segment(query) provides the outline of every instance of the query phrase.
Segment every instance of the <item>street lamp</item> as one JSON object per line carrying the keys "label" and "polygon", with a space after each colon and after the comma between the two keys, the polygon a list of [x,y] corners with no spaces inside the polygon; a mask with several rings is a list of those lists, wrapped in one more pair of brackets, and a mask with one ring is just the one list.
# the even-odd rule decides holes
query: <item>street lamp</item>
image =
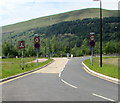
{"label": "street lamp", "polygon": [[92,0],[95,1],[100,1],[100,67],[102,67],[102,1],[100,0]]}

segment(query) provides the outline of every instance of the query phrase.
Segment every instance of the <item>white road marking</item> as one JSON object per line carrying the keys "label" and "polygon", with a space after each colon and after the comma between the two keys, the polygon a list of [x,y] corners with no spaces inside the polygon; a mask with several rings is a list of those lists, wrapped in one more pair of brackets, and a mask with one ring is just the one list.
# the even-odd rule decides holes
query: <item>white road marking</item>
{"label": "white road marking", "polygon": [[[62,69],[61,71],[62,73],[64,69]],[[64,66],[64,68],[65,68],[65,67]]]}
{"label": "white road marking", "polygon": [[61,77],[61,73],[62,73],[64,69],[63,68],[59,74],[59,77]]}
{"label": "white road marking", "polygon": [[61,71],[59,74],[59,77],[61,77]]}
{"label": "white road marking", "polygon": [[92,95],[102,98],[106,100],[112,101],[116,101],[114,100],[103,96],[93,93]]}
{"label": "white road marking", "polygon": [[70,84],[62,79],[61,80],[62,82],[74,88],[78,88],[75,86]]}
{"label": "white road marking", "polygon": [[61,73],[62,73],[66,65],[65,65],[59,74],[59,77],[61,77]]}

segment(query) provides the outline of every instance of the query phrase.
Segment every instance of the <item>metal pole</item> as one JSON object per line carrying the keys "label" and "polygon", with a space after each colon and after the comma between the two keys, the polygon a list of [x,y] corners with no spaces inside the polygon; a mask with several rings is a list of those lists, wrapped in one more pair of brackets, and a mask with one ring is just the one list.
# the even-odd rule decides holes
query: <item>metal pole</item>
{"label": "metal pole", "polygon": [[37,49],[37,66],[38,64],[38,47]]}
{"label": "metal pole", "polygon": [[50,46],[50,40],[49,43],[49,57],[50,59],[51,50],[51,46],[50,48],[51,44]]}
{"label": "metal pole", "polygon": [[45,45],[45,58],[46,56],[46,43],[44,41]]}
{"label": "metal pole", "polygon": [[91,52],[91,57],[92,61],[91,59],[92,63],[92,67],[93,65],[93,47],[90,49],[92,49]]}
{"label": "metal pole", "polygon": [[24,70],[24,59],[23,52],[23,48],[22,50],[22,70]]}
{"label": "metal pole", "polygon": [[100,0],[100,67],[102,67],[102,1]]}

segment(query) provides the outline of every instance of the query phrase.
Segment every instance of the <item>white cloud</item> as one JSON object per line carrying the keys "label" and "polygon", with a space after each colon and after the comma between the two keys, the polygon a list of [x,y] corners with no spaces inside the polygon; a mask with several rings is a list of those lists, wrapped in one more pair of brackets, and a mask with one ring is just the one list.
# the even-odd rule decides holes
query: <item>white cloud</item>
{"label": "white cloud", "polygon": [[[30,19],[39,17],[44,16],[50,15],[58,13],[66,12],[68,11],[80,9],[87,8],[98,7],[99,9],[99,2],[93,2],[93,0],[1,0],[0,3],[0,25],[5,25],[13,23],[16,23],[22,21],[28,20]],[[118,0],[102,0],[103,8],[108,9],[116,9],[117,11],[118,5]]]}

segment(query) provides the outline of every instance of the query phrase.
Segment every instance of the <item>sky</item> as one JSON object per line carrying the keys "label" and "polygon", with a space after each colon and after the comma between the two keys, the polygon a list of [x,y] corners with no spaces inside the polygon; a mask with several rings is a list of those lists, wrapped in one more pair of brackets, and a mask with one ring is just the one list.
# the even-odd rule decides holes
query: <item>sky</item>
{"label": "sky", "polygon": [[[88,8],[99,8],[100,3],[99,1],[87,0],[0,0],[0,26],[3,26],[20,22],[36,18],[51,15],[66,12],[74,10],[78,10]],[[102,2],[102,8],[110,10],[118,10],[118,4],[119,0],[101,0]]]}

